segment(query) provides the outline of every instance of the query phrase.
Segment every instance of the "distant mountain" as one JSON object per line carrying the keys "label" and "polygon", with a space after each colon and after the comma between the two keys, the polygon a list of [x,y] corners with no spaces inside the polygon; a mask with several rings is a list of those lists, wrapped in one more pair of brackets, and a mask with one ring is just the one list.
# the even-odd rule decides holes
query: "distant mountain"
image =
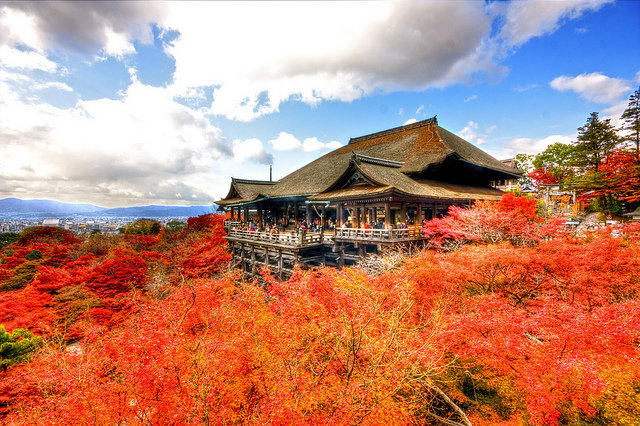
{"label": "distant mountain", "polygon": [[107,210],[104,208],[89,204],[79,204],[65,203],[49,200],[23,200],[15,198],[7,198],[0,200],[0,215],[8,214],[12,215],[21,214],[38,214],[59,215],[72,214],[93,213]]}
{"label": "distant mountain", "polygon": [[77,216],[91,217],[100,216],[123,217],[192,217],[217,211],[217,206],[165,206],[155,205],[118,208],[106,208],[88,204],[81,204],[65,203],[49,200],[22,200],[15,198],[0,199],[0,218],[21,217],[54,217]]}
{"label": "distant mountain", "polygon": [[148,206],[119,208],[114,208],[105,210],[99,213],[101,215],[119,217],[192,217],[215,212],[218,207],[210,206],[167,206],[152,205]]}

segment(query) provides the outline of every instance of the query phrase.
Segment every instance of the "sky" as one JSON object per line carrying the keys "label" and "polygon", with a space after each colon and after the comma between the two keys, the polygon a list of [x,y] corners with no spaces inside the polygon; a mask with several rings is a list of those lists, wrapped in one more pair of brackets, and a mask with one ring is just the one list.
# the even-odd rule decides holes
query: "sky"
{"label": "sky", "polygon": [[439,124],[500,159],[541,152],[552,142],[570,143],[593,110],[617,123],[631,93],[640,86],[640,2],[591,0],[535,1],[293,2],[0,2],[0,198],[10,197],[90,203],[108,207],[154,204],[175,205],[208,205],[226,195],[232,177],[268,180],[270,164],[276,180],[353,138],[437,115]]}

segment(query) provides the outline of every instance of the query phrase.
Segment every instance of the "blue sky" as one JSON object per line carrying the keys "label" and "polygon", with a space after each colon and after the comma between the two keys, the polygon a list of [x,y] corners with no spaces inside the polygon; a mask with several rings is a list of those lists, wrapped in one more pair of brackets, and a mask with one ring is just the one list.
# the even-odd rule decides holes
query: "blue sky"
{"label": "blue sky", "polygon": [[43,198],[111,206],[154,204],[209,204],[227,193],[231,176],[266,180],[271,163],[277,179],[355,137],[438,115],[439,124],[499,158],[542,151],[549,143],[572,141],[592,110],[617,122],[632,91],[640,86],[640,2],[575,0],[544,2],[355,2],[213,3],[107,2],[0,2],[0,197]]}

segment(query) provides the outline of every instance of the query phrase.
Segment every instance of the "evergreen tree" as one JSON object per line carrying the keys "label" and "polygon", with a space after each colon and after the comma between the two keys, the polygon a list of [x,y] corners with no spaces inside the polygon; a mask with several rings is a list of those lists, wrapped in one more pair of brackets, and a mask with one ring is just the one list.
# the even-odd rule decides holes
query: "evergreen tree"
{"label": "evergreen tree", "polygon": [[620,129],[623,133],[622,141],[628,141],[635,144],[636,152],[640,154],[640,88],[630,96],[628,106],[621,116],[623,123]]}
{"label": "evergreen tree", "polygon": [[587,120],[587,123],[583,126],[578,128],[579,133],[577,139],[574,143],[575,148],[574,153],[574,161],[576,166],[581,167],[586,170],[598,172],[600,166],[605,157],[621,142],[614,128],[611,124],[609,119],[600,120],[598,113],[593,112]]}

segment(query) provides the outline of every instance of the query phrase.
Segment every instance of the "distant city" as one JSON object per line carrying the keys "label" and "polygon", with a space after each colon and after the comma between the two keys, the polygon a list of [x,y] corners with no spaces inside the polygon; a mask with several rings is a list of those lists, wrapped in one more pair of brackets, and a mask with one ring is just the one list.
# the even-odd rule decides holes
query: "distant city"
{"label": "distant city", "polygon": [[36,226],[54,226],[69,230],[79,234],[86,234],[98,232],[108,234],[117,233],[129,223],[142,218],[147,218],[156,220],[164,225],[173,220],[184,222],[190,217],[217,212],[217,206],[160,206],[156,205],[121,208],[104,208],[87,204],[80,204],[64,203],[48,200],[22,200],[15,198],[0,199],[0,233],[9,232],[20,232],[26,228]]}

